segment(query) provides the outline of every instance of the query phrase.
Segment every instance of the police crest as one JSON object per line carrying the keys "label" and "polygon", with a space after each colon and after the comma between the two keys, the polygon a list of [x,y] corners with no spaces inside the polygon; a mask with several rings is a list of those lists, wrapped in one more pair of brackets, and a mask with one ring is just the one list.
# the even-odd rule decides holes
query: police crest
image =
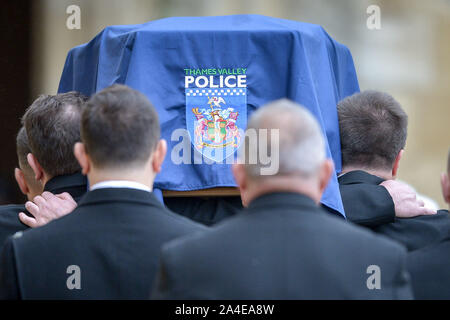
{"label": "police crest", "polygon": [[[188,80],[184,80],[187,84],[185,89],[186,101],[186,122],[193,146],[199,152],[205,157],[217,162],[221,162],[234,154],[241,144],[247,120],[247,92],[246,87],[243,87],[243,81],[240,82],[241,87],[237,87],[238,81],[234,74],[231,79],[224,74],[218,77],[210,76],[209,80],[206,76],[200,76],[189,80],[194,84],[193,88],[189,86]],[[234,69],[220,69],[223,70],[236,70]],[[210,86],[204,87],[205,83]]]}

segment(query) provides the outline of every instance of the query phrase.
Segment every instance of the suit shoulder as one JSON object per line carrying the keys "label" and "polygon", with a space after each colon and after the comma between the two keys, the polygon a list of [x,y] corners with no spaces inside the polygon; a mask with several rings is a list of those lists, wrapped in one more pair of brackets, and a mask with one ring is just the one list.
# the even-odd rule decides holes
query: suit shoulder
{"label": "suit shoulder", "polygon": [[413,217],[405,218],[396,218],[394,222],[395,223],[402,223],[417,222],[438,223],[449,223],[450,221],[450,215],[448,211],[446,210],[438,210],[436,214],[430,215],[421,215]]}
{"label": "suit shoulder", "polygon": [[209,229],[210,228],[206,226],[194,221],[175,213],[166,208],[162,211],[162,212],[166,218],[170,220],[174,223],[180,226],[180,227],[200,231]]}
{"label": "suit shoulder", "polygon": [[26,230],[17,232],[13,237],[14,242],[19,246],[23,243],[30,241],[37,245],[39,243],[45,239],[51,238],[52,236],[59,237],[61,233],[65,233],[72,228],[73,224],[72,220],[77,217],[72,214],[76,211],[72,212],[72,213],[51,221],[45,225],[41,226],[37,228],[27,228]]}
{"label": "suit shoulder", "polygon": [[200,248],[197,250],[201,255],[209,249],[215,252],[217,249],[215,246],[217,239],[228,239],[228,241],[234,241],[233,237],[229,235],[231,230],[234,232],[246,223],[244,215],[237,215],[220,222],[214,226],[208,227],[201,225],[202,232],[194,232],[181,237],[176,238],[164,244],[161,250],[168,255],[172,255],[172,252],[177,259],[186,253],[186,255],[193,254],[196,249]]}
{"label": "suit shoulder", "polygon": [[[310,216],[306,216],[297,219],[289,224],[294,227],[296,224],[305,226],[310,231],[303,236],[308,236],[318,232],[322,233],[331,241],[338,239],[354,245],[358,248],[368,248],[377,246],[381,246],[389,248],[396,248],[397,250],[404,251],[404,247],[384,236],[379,235],[367,229],[351,223],[340,218],[332,216],[320,209],[316,212],[306,213]],[[170,250],[178,250],[178,248],[186,248],[195,247],[197,242],[201,247],[206,249],[208,243],[214,243],[217,238],[226,238],[228,242],[234,240],[229,238],[230,233],[240,232],[240,228],[246,228],[252,221],[246,221],[250,218],[245,214],[241,214],[230,218],[210,228],[205,232],[194,234],[173,240],[165,246]],[[272,224],[268,220],[266,224]]]}
{"label": "suit shoulder", "polygon": [[27,213],[26,209],[25,209],[24,205],[6,205],[4,206],[0,206],[0,238],[5,237],[8,235],[12,234],[17,231],[29,228],[21,222],[18,216],[19,212],[23,212]]}
{"label": "suit shoulder", "polygon": [[402,253],[406,254],[406,250],[403,246],[383,235],[375,233],[371,230],[345,220],[325,214],[316,216],[318,220],[314,221],[315,224],[320,224],[321,232],[327,235],[329,240],[340,239],[356,250],[369,250],[372,248],[377,248],[377,252],[381,252],[386,251],[386,256],[390,253],[397,255]]}
{"label": "suit shoulder", "polygon": [[0,208],[0,216],[6,214],[17,214],[22,211],[24,211],[26,210],[24,205],[22,204],[10,204],[8,205],[1,205]]}
{"label": "suit shoulder", "polygon": [[449,211],[444,209],[440,209],[442,210],[438,210],[437,213],[439,215],[443,216],[450,217]]}

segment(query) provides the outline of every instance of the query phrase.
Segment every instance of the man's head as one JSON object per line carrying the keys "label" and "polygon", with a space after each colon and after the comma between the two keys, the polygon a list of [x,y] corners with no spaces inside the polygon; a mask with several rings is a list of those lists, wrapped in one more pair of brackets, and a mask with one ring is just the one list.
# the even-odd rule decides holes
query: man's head
{"label": "man's head", "polygon": [[[281,99],[260,108],[252,114],[248,124],[247,135],[256,137],[257,141],[246,141],[240,157],[240,164],[233,165],[233,171],[236,181],[240,188],[243,204],[247,205],[256,197],[264,193],[281,191],[302,193],[310,196],[318,203],[333,171],[333,163],[325,158],[325,143],[320,127],[311,113],[303,107],[289,100]],[[278,161],[278,171],[271,175],[261,174],[266,166],[260,155],[265,152],[265,148],[270,151],[272,161]],[[256,163],[248,163],[252,157],[251,153],[256,153]]]}
{"label": "man's head", "polygon": [[42,184],[36,181],[34,173],[31,167],[29,166],[27,158],[31,151],[28,142],[26,131],[23,126],[19,131],[17,135],[16,142],[16,147],[18,159],[19,168],[15,168],[15,177],[20,189],[23,194],[27,196],[28,200],[32,200],[36,196],[42,193],[43,189]]}
{"label": "man's head", "polygon": [[125,179],[125,176],[136,175],[136,178],[145,178],[146,184],[152,184],[154,177],[160,170],[167,148],[164,140],[160,140],[160,127],[157,112],[150,102],[143,94],[124,85],[113,85],[92,96],[83,109],[81,124],[81,135],[82,143],[77,143],[75,147],[75,154],[82,168],[84,174],[94,175],[98,178],[117,179]]}
{"label": "man's head", "polygon": [[73,147],[76,142],[80,140],[80,128],[81,108],[87,98],[78,92],[70,92],[66,93],[53,95],[42,95],[37,99],[33,103],[27,110],[22,119],[27,135],[31,153],[28,157],[28,161],[35,175],[35,179],[42,182],[44,184],[54,176],[72,174],[80,170],[79,165],[74,156],[73,151]]}
{"label": "man's head", "polygon": [[441,184],[444,200],[450,207],[450,150],[449,150],[447,162],[447,172],[443,172],[441,175]]}
{"label": "man's head", "polygon": [[386,93],[374,91],[365,91],[360,93],[355,94],[340,101],[338,105],[338,112],[340,132],[343,172],[347,169],[360,169],[369,171],[382,172],[386,178],[394,178],[397,173],[399,161],[406,143],[408,118],[400,105],[393,97]]}

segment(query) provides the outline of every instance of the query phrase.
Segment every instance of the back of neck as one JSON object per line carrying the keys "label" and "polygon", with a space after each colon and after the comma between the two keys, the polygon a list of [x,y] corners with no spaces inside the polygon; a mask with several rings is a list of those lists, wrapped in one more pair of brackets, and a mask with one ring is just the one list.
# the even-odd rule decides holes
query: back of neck
{"label": "back of neck", "polygon": [[111,170],[105,171],[107,170],[92,170],[88,175],[89,183],[91,186],[101,182],[110,181],[130,181],[139,183],[149,187],[151,191],[153,188],[153,183],[154,177],[151,173],[143,171],[125,171],[119,170],[115,171]]}
{"label": "back of neck", "polygon": [[387,170],[381,170],[355,166],[344,166],[341,171],[341,174],[347,173],[353,171],[357,171],[357,170],[366,172],[372,175],[378,176],[379,177],[385,180],[390,180],[394,179],[391,172]]}
{"label": "back of neck", "polygon": [[296,193],[301,194],[307,196],[311,198],[317,203],[319,203],[321,197],[321,193],[318,186],[317,182],[313,179],[304,181],[290,177],[274,177],[261,181],[257,181],[253,182],[253,186],[249,188],[247,198],[248,196],[248,204],[254,199],[265,194],[272,193],[283,192]]}

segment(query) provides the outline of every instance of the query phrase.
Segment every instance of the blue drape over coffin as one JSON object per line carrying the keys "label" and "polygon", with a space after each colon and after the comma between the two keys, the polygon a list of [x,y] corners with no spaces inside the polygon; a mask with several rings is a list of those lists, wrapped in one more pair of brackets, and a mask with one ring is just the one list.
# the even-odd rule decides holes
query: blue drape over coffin
{"label": "blue drape over coffin", "polygon": [[[327,139],[327,153],[334,161],[337,173],[341,168],[340,140],[336,107],[338,101],[360,90],[351,54],[346,47],[332,39],[321,26],[256,15],[236,15],[219,17],[180,17],[168,18],[137,25],[107,27],[92,40],[69,51],[60,82],[59,93],[74,90],[90,95],[114,83],[122,83],[145,93],[158,110],[162,131],[162,137],[168,141],[169,153],[155,182],[155,188],[173,190],[193,190],[222,186],[236,186],[227,163],[175,164],[171,159],[171,151],[181,140],[170,140],[175,129],[189,129],[193,143],[191,147],[191,159],[208,149],[218,151],[217,144],[236,145],[235,128],[245,129],[247,117],[257,108],[270,101],[286,97],[307,107],[317,118]],[[344,215],[336,176],[333,176],[322,198],[322,203]],[[221,160],[214,156],[207,159]]]}

